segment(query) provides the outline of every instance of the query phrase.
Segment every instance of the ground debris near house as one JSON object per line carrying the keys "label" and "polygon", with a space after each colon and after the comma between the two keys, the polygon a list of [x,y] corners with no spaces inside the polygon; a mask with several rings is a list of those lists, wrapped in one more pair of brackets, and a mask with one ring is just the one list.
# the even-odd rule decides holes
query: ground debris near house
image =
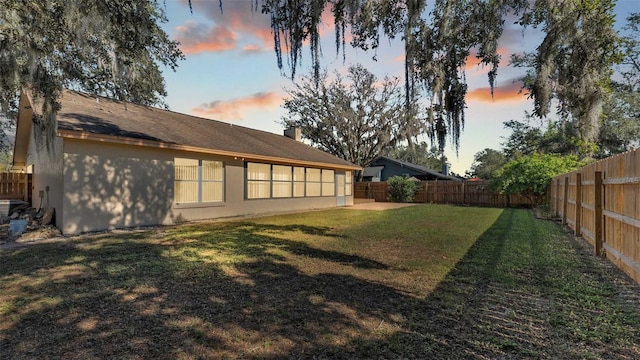
{"label": "ground debris near house", "polygon": [[[54,208],[44,209],[37,209],[26,206],[21,206],[12,210],[9,216],[2,216],[0,219],[0,244],[19,241],[29,241],[39,239],[44,239],[61,236],[61,232],[52,223],[55,212]],[[12,220],[26,220],[26,227],[24,232],[20,234],[12,234],[10,225]]]}

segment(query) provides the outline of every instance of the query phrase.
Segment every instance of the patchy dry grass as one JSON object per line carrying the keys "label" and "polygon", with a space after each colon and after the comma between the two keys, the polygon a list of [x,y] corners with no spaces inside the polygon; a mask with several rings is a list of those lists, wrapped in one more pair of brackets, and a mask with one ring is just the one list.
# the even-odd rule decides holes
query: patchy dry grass
{"label": "patchy dry grass", "polygon": [[421,358],[440,359],[463,358],[629,358],[640,358],[640,288],[605,261],[592,257],[580,242],[574,240],[553,223],[537,220],[527,210],[506,210],[424,205],[380,212],[339,209],[224,223],[203,223],[146,231],[78,237],[64,243],[35,245],[0,252],[0,359],[64,358],[77,359],[123,358],[228,359],[335,358]]}

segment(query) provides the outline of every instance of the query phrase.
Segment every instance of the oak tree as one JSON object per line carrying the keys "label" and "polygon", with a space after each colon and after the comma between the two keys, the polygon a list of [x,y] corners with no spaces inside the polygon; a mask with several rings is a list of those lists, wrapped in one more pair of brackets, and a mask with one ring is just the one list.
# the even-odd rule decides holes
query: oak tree
{"label": "oak tree", "polygon": [[557,100],[557,112],[562,120],[573,122],[577,133],[577,145],[580,153],[587,156],[594,152],[602,118],[602,112],[609,88],[614,64],[620,61],[620,54],[617,50],[619,42],[618,36],[613,27],[615,20],[613,12],[614,0],[556,1],[536,1],[532,10],[525,13],[521,19],[521,25],[542,28],[545,35],[536,52],[519,55],[512,55],[511,61],[514,65],[527,68],[528,72],[524,80],[525,86],[534,102],[534,115],[543,118],[550,113],[554,99]]}
{"label": "oak tree", "polygon": [[43,128],[54,129],[55,113],[59,106],[57,101],[63,88],[70,88],[146,105],[159,105],[166,94],[160,66],[164,65],[174,69],[183,56],[176,41],[171,40],[159,25],[167,20],[164,10],[164,2],[159,0],[74,0],[59,1],[47,0],[29,1],[13,0],[0,0],[0,111],[15,110],[19,91],[28,91],[33,97],[42,99],[42,113],[45,117],[38,122]]}
{"label": "oak tree", "polygon": [[336,71],[334,80],[329,79],[327,72],[321,73],[317,83],[313,75],[305,76],[297,82],[293,88],[288,90],[289,98],[285,99],[284,107],[287,113],[282,119],[283,126],[291,127],[300,127],[303,137],[309,140],[313,146],[358,165],[365,167],[387,150],[406,140],[413,138],[424,131],[423,124],[416,111],[406,111],[403,90],[397,78],[386,78],[380,81],[376,76],[360,65],[349,66],[346,78]]}

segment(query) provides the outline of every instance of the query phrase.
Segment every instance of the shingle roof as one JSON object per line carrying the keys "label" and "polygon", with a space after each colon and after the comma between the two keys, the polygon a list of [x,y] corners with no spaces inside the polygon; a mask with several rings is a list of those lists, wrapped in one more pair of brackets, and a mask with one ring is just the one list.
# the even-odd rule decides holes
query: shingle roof
{"label": "shingle roof", "polygon": [[396,159],[385,157],[381,157],[378,159],[383,159],[392,162],[394,162],[404,167],[410,168],[416,171],[424,174],[429,175],[445,180],[453,180],[460,181],[460,179],[456,177],[443,174],[423,166]]}
{"label": "shingle roof", "polygon": [[384,166],[374,166],[372,167],[365,167],[363,170],[363,177],[370,177],[378,175],[383,168],[384,170]]}
{"label": "shingle roof", "polygon": [[60,99],[61,109],[57,115],[58,129],[86,133],[153,141],[168,144],[180,145],[217,151],[277,158],[287,160],[330,164],[348,168],[359,168],[358,166],[300,142],[287,137],[219,121],[211,120],[161,109],[132,104],[72,91],[65,91]]}

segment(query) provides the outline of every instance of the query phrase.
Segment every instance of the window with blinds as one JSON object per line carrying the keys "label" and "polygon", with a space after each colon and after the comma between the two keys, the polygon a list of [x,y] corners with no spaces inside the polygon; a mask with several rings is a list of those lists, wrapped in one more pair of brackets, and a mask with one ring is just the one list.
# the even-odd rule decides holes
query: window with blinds
{"label": "window with blinds", "polygon": [[271,198],[271,164],[247,163],[247,182],[246,184],[247,198],[250,199]]}
{"label": "window with blinds", "polygon": [[333,170],[329,170],[323,169],[322,172],[322,196],[335,196],[335,171]]}
{"label": "window with blinds", "polygon": [[[276,198],[336,196],[336,174],[335,170],[271,164],[246,162],[246,199],[261,199]],[[351,195],[352,191],[352,173],[348,170],[343,180],[342,176],[340,196]]]}
{"label": "window with blinds", "polygon": [[293,167],[293,197],[305,197],[305,167]]}
{"label": "window with blinds", "polygon": [[179,204],[184,203],[193,203],[222,202],[224,191],[224,166],[222,162],[218,161],[214,161],[180,158],[174,158],[174,165],[175,176],[174,181],[174,190],[175,202]]}
{"label": "window with blinds", "polygon": [[201,181],[201,202],[219,202],[223,201],[223,164],[219,161],[208,161],[202,160],[201,163],[202,174]]}
{"label": "window with blinds", "polygon": [[306,171],[306,196],[310,197],[313,196],[321,196],[322,181],[321,180],[321,169],[307,168]]}
{"label": "window with blinds", "polygon": [[273,197],[276,198],[292,197],[292,166],[272,165],[272,181]]}

